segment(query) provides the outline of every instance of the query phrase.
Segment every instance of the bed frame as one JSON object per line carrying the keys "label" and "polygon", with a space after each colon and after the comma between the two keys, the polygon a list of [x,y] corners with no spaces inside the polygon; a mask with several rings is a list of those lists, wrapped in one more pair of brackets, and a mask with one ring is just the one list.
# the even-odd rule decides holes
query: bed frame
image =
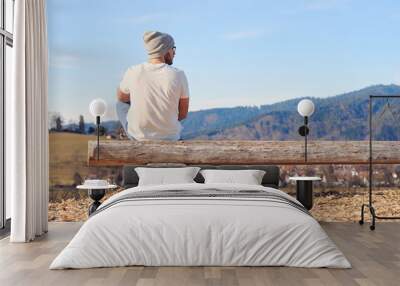
{"label": "bed frame", "polygon": [[[209,169],[232,170],[246,170],[250,169],[255,170],[262,170],[267,171],[263,178],[262,183],[263,186],[279,189],[279,181],[280,171],[278,166],[272,165],[185,165],[181,164],[177,165],[162,165],[152,164],[147,166],[139,165],[124,165],[122,173],[123,179],[122,184],[124,188],[129,188],[134,187],[138,185],[139,177],[134,169],[137,167],[161,167],[165,168],[172,167],[183,167],[192,166],[199,167],[202,169]],[[204,183],[204,178],[200,173],[194,178],[195,182],[200,183]]]}

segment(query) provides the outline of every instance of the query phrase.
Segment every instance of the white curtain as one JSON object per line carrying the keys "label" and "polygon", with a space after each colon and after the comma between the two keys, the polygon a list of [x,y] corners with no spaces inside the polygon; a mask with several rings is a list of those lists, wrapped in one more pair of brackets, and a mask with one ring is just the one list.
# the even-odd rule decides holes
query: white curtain
{"label": "white curtain", "polygon": [[45,0],[16,0],[15,4],[14,35],[14,55],[13,90],[9,103],[10,108],[6,112],[6,145],[6,164],[9,169],[8,178],[11,191],[11,231],[10,242],[28,242],[48,231],[48,225],[48,120],[47,116],[48,70],[47,35]]}

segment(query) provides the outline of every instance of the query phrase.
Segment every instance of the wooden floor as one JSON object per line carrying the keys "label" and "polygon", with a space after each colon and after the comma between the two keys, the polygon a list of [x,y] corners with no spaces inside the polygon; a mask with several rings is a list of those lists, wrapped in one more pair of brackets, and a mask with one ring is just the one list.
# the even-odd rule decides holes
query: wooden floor
{"label": "wooden floor", "polygon": [[54,258],[74,235],[81,225],[80,223],[50,223],[50,230],[47,235],[29,244],[10,244],[7,238],[0,241],[0,285],[5,286],[30,285],[74,286],[79,285],[165,285],[169,286],[188,285],[253,285],[257,286],[268,285],[400,285],[400,223],[392,222],[378,223],[376,232],[371,232],[367,225],[361,226],[355,223],[323,223],[322,225],[353,265],[352,269],[347,270],[333,269],[311,269],[280,267],[134,267],[91,269],[85,270],[48,270],[48,266]]}

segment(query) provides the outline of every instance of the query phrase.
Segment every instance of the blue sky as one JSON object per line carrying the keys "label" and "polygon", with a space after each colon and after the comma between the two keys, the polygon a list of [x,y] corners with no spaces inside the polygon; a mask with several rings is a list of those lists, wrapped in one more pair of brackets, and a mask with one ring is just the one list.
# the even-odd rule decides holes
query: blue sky
{"label": "blue sky", "polygon": [[362,88],[374,84],[400,84],[400,0],[306,0],[256,1],[208,0],[200,1],[156,0],[148,1],[118,0],[47,0],[49,50],[50,56],[49,87],[49,111],[59,111],[66,120],[78,119],[79,114],[83,114],[89,122],[88,107],[91,100],[100,96],[109,103],[108,119],[114,118],[115,91],[124,72],[129,66],[146,61],[146,54],[143,47],[142,35],[145,30],[158,30],[170,33],[175,39],[177,50],[174,65],[185,71],[189,81],[191,96],[191,110],[219,107],[268,104],[296,97],[307,96],[325,97]]}

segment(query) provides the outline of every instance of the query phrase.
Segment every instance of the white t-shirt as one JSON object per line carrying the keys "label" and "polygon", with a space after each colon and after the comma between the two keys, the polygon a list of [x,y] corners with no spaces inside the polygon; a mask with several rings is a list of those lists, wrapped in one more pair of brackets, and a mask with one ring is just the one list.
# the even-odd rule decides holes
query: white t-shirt
{"label": "white t-shirt", "polygon": [[143,63],[129,68],[126,72],[120,84],[120,90],[125,93],[130,94],[131,105],[127,115],[128,127],[128,133],[137,140],[179,140],[182,127],[178,119],[180,98],[189,98],[189,91],[187,79],[183,71],[163,63],[159,64]]}

